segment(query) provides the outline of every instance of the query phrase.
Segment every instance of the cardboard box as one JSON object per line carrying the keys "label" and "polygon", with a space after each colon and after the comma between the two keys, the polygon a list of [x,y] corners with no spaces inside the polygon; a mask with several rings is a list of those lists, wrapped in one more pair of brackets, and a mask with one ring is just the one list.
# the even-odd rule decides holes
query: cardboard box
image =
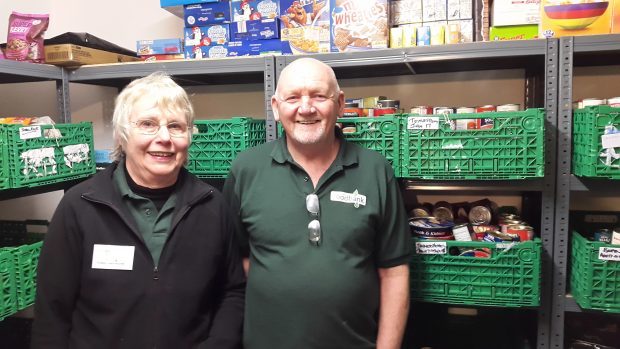
{"label": "cardboard box", "polygon": [[422,22],[422,0],[395,0],[390,2],[390,21],[391,25],[398,25],[414,23],[418,23]]}
{"label": "cardboard box", "polygon": [[473,19],[473,0],[447,0],[447,20],[454,20]]}
{"label": "cardboard box", "polygon": [[114,63],[140,61],[140,57],[134,57],[115,53],[71,44],[61,44],[57,45],[45,45],[45,60],[47,64],[50,64],[62,66],[76,66],[92,64],[97,64]]}
{"label": "cardboard box", "polygon": [[139,56],[146,55],[171,54],[176,54],[183,53],[183,44],[182,39],[175,38],[173,39],[167,39],[145,40],[137,40],[137,53]]}
{"label": "cardboard box", "polygon": [[556,0],[542,0],[540,12],[541,16],[540,35],[541,38],[546,38],[568,36],[577,36],[603,34],[607,34],[611,32],[612,22],[613,0],[608,1],[586,2],[589,0],[583,0],[579,3],[562,3]]}
{"label": "cardboard box", "polygon": [[495,41],[512,40],[516,40],[533,39],[538,38],[539,30],[538,25],[534,24],[534,25],[503,26],[497,27],[491,27],[490,34],[491,40]]}
{"label": "cardboard box", "polygon": [[422,0],[422,8],[423,22],[428,22],[443,21],[447,20],[448,16],[447,11],[447,0]]}
{"label": "cardboard box", "polygon": [[387,0],[361,0],[357,1],[343,0],[330,0],[331,16],[331,52],[348,52],[387,48],[389,39],[388,10],[388,4]]}
{"label": "cardboard box", "polygon": [[230,1],[220,1],[222,2],[208,3],[204,3],[188,5],[184,6],[184,15],[183,15],[185,27],[203,26],[209,24],[216,24],[229,23],[231,20]]}
{"label": "cardboard box", "polygon": [[279,19],[262,19],[258,20],[242,21],[229,24],[230,30],[230,41],[245,40],[266,40],[275,39],[280,37]]}
{"label": "cardboard box", "polygon": [[282,42],[278,39],[270,39],[272,40],[242,41],[231,41],[227,44],[228,52],[228,57],[241,56],[253,56],[265,54],[281,54],[282,50]]}
{"label": "cardboard box", "polygon": [[279,0],[232,0],[230,8],[231,10],[232,19],[234,22],[243,21],[263,19],[273,19],[277,18],[280,12],[279,7]]}
{"label": "cardboard box", "polygon": [[283,54],[291,54],[326,53],[330,52],[330,4],[329,0],[304,1],[294,0],[280,0],[281,37]]}
{"label": "cardboard box", "polygon": [[492,3],[492,13],[491,17],[492,21],[492,27],[520,25],[535,24],[540,24],[540,0],[494,0]]}
{"label": "cardboard box", "polygon": [[620,33],[620,0],[614,0],[614,5],[612,26],[612,33]]}
{"label": "cardboard box", "polygon": [[229,29],[229,24],[218,24],[214,25],[208,25],[200,27],[184,28],[184,40],[185,46],[199,46],[222,45],[228,42],[230,38]]}
{"label": "cardboard box", "polygon": [[209,46],[185,46],[184,53],[186,59],[192,59],[215,58],[223,58],[228,56],[228,50],[226,45],[213,45]]}
{"label": "cardboard box", "polygon": [[141,55],[140,58],[141,60],[149,62],[154,61],[177,60],[180,60],[185,58],[185,57],[184,53],[180,53],[178,54],[163,54],[145,55]]}

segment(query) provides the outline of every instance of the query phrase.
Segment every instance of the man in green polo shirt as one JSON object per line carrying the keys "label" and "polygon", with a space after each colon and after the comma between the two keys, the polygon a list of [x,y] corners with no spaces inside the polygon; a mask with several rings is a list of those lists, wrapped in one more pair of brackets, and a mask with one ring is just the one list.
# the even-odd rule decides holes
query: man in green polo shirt
{"label": "man in green polo shirt", "polygon": [[276,120],[282,123],[286,136],[242,153],[236,159],[223,189],[238,219],[245,270],[248,275],[244,335],[245,349],[335,348],[366,348],[391,349],[400,348],[409,306],[409,274],[408,263],[410,249],[407,219],[397,181],[390,166],[380,154],[345,141],[339,128],[335,127],[337,117],[343,113],[344,96],[330,67],[315,59],[301,58],[288,65],[281,73],[276,92],[271,101]]}

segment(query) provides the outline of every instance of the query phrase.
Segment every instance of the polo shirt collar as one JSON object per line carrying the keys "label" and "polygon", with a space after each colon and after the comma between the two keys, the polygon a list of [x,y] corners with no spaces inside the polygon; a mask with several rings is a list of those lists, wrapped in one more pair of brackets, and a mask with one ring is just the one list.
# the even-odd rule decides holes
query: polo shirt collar
{"label": "polo shirt collar", "polygon": [[[335,126],[335,131],[336,137],[341,143],[341,145],[337,156],[332,165],[346,167],[354,165],[358,163],[358,153],[354,150],[353,145],[346,141],[340,127]],[[286,135],[284,133],[283,136],[275,141],[274,147],[270,154],[273,160],[278,163],[283,164],[286,162],[295,163],[287,147]]]}

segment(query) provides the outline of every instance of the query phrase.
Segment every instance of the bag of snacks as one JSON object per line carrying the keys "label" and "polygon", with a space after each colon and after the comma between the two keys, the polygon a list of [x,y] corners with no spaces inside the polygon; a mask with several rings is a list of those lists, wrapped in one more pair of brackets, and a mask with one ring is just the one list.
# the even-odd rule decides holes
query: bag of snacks
{"label": "bag of snacks", "polygon": [[5,52],[5,57],[12,60],[25,61],[40,63],[44,62],[44,34],[48,27],[49,23],[49,15],[45,14],[24,14],[12,12],[9,19],[7,42]]}

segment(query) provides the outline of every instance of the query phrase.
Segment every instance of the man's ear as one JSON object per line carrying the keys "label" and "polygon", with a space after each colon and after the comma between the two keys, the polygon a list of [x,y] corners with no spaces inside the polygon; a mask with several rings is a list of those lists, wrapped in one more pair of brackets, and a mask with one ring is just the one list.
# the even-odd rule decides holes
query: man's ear
{"label": "man's ear", "polygon": [[274,117],[275,121],[280,121],[278,109],[278,102],[274,94],[271,99],[271,104]]}

